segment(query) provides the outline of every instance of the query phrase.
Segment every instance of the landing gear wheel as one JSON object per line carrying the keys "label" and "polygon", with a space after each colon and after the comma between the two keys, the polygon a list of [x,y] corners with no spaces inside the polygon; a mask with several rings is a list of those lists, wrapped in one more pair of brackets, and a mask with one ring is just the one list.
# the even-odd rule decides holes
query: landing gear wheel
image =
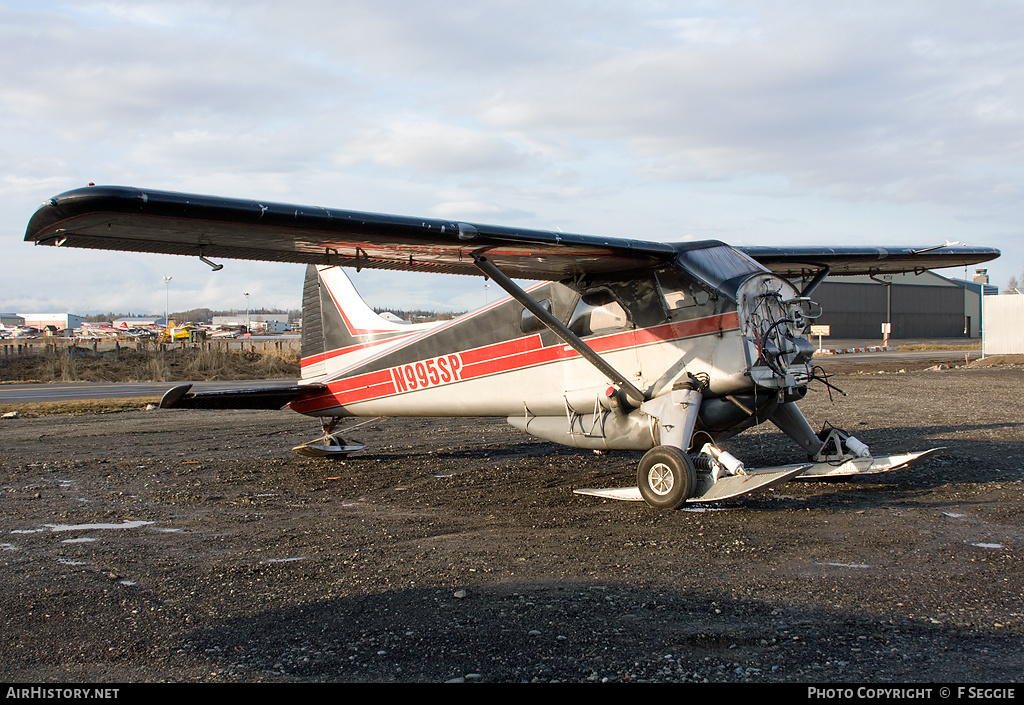
{"label": "landing gear wheel", "polygon": [[644,455],[639,465],[637,477],[638,487],[643,498],[648,504],[657,509],[672,510],[679,508],[696,491],[697,485],[696,471],[690,458],[685,452],[675,446],[661,445],[652,449]]}

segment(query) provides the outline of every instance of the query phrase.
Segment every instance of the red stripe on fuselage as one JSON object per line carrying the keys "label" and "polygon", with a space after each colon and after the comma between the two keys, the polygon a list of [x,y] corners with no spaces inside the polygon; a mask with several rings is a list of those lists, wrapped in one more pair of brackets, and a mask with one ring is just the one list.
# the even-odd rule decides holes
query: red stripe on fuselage
{"label": "red stripe on fuselage", "polygon": [[[463,363],[458,380],[464,380],[509,372],[542,364],[579,357],[579,353],[562,342],[541,348],[539,335],[531,335],[457,353]],[[611,352],[628,348],[675,341],[739,328],[739,319],[736,311],[724,314],[688,321],[666,324],[644,329],[633,329],[596,338],[586,342],[596,352]],[[397,394],[390,367],[345,378],[327,383],[328,391],[294,401],[289,406],[301,413],[312,413],[338,406]]]}
{"label": "red stripe on fuselage", "polygon": [[[579,353],[565,344],[558,344],[546,347],[534,346],[515,346],[511,344],[531,340],[527,337],[461,353],[464,365],[462,375],[463,379],[510,371],[525,367],[578,357]],[[589,347],[598,353],[612,352],[634,346],[641,346],[683,339],[738,328],[739,324],[738,313],[733,313],[642,329],[633,329],[600,337],[587,341]],[[472,357],[478,351],[486,351],[484,355]]]}
{"label": "red stripe on fuselage", "polygon": [[635,345],[643,345],[705,335],[721,331],[739,329],[739,317],[736,311],[729,313],[703,318],[657,326],[650,328],[643,328],[632,331],[635,336]]}
{"label": "red stripe on fuselage", "polygon": [[361,350],[395,342],[416,334],[416,332],[404,332],[398,331],[388,337],[368,342],[360,343],[302,358],[300,362],[300,367],[305,367]]}
{"label": "red stripe on fuselage", "polygon": [[526,337],[509,340],[464,351],[460,355],[464,366],[508,356],[515,355],[534,350],[542,349],[542,344],[540,336],[536,334]]}
{"label": "red stripe on fuselage", "polygon": [[332,382],[327,385],[327,391],[321,391],[300,397],[289,404],[291,408],[300,413],[308,413],[374,398],[392,395],[396,392],[390,369],[375,371]]}
{"label": "red stripe on fuselage", "polygon": [[[409,333],[414,337],[404,342],[403,347],[411,346],[431,336],[439,334],[453,327],[461,325],[488,313],[511,301],[511,296],[485,306],[475,311],[447,321],[437,322],[439,326]],[[395,352],[395,350],[386,349],[370,357],[356,361],[347,368],[336,373],[334,379],[342,378],[350,370],[361,368],[385,356]],[[531,292],[547,284],[545,283],[538,283],[525,290]],[[504,341],[495,345],[504,345],[523,339],[516,339],[511,341]],[[388,343],[397,340],[397,338],[389,338]],[[448,354],[447,350],[442,354]],[[537,346],[540,342],[538,337]]]}

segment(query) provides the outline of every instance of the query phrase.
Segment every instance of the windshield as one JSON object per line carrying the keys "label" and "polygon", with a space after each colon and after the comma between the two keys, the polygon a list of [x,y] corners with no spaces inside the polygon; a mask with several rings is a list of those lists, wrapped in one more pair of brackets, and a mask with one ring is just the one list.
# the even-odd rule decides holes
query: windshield
{"label": "windshield", "polygon": [[684,269],[710,287],[734,300],[737,287],[751,275],[766,271],[752,259],[730,247],[719,244],[710,247],[680,251],[678,261]]}

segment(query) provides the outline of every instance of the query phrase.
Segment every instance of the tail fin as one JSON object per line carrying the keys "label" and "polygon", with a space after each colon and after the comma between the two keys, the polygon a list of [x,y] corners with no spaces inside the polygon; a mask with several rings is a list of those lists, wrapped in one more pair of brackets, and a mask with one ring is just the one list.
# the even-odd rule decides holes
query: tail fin
{"label": "tail fin", "polygon": [[301,383],[318,382],[372,353],[379,345],[400,337],[404,338],[423,327],[398,321],[384,319],[367,306],[340,267],[309,265],[306,272],[303,295],[303,324],[301,354]]}

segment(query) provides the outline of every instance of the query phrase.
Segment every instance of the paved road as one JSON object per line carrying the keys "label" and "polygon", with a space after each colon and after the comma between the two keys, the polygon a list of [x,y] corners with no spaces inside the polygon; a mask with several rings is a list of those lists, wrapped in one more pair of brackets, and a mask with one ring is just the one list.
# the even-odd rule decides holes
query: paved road
{"label": "paved road", "polygon": [[[82,382],[77,383],[23,384],[0,385],[0,403],[20,403],[120,398],[127,397],[159,397],[181,382],[113,383]],[[193,382],[193,389],[197,391],[206,391],[228,389],[241,389],[264,386],[273,386],[294,384],[294,380],[244,380],[240,381]]]}

